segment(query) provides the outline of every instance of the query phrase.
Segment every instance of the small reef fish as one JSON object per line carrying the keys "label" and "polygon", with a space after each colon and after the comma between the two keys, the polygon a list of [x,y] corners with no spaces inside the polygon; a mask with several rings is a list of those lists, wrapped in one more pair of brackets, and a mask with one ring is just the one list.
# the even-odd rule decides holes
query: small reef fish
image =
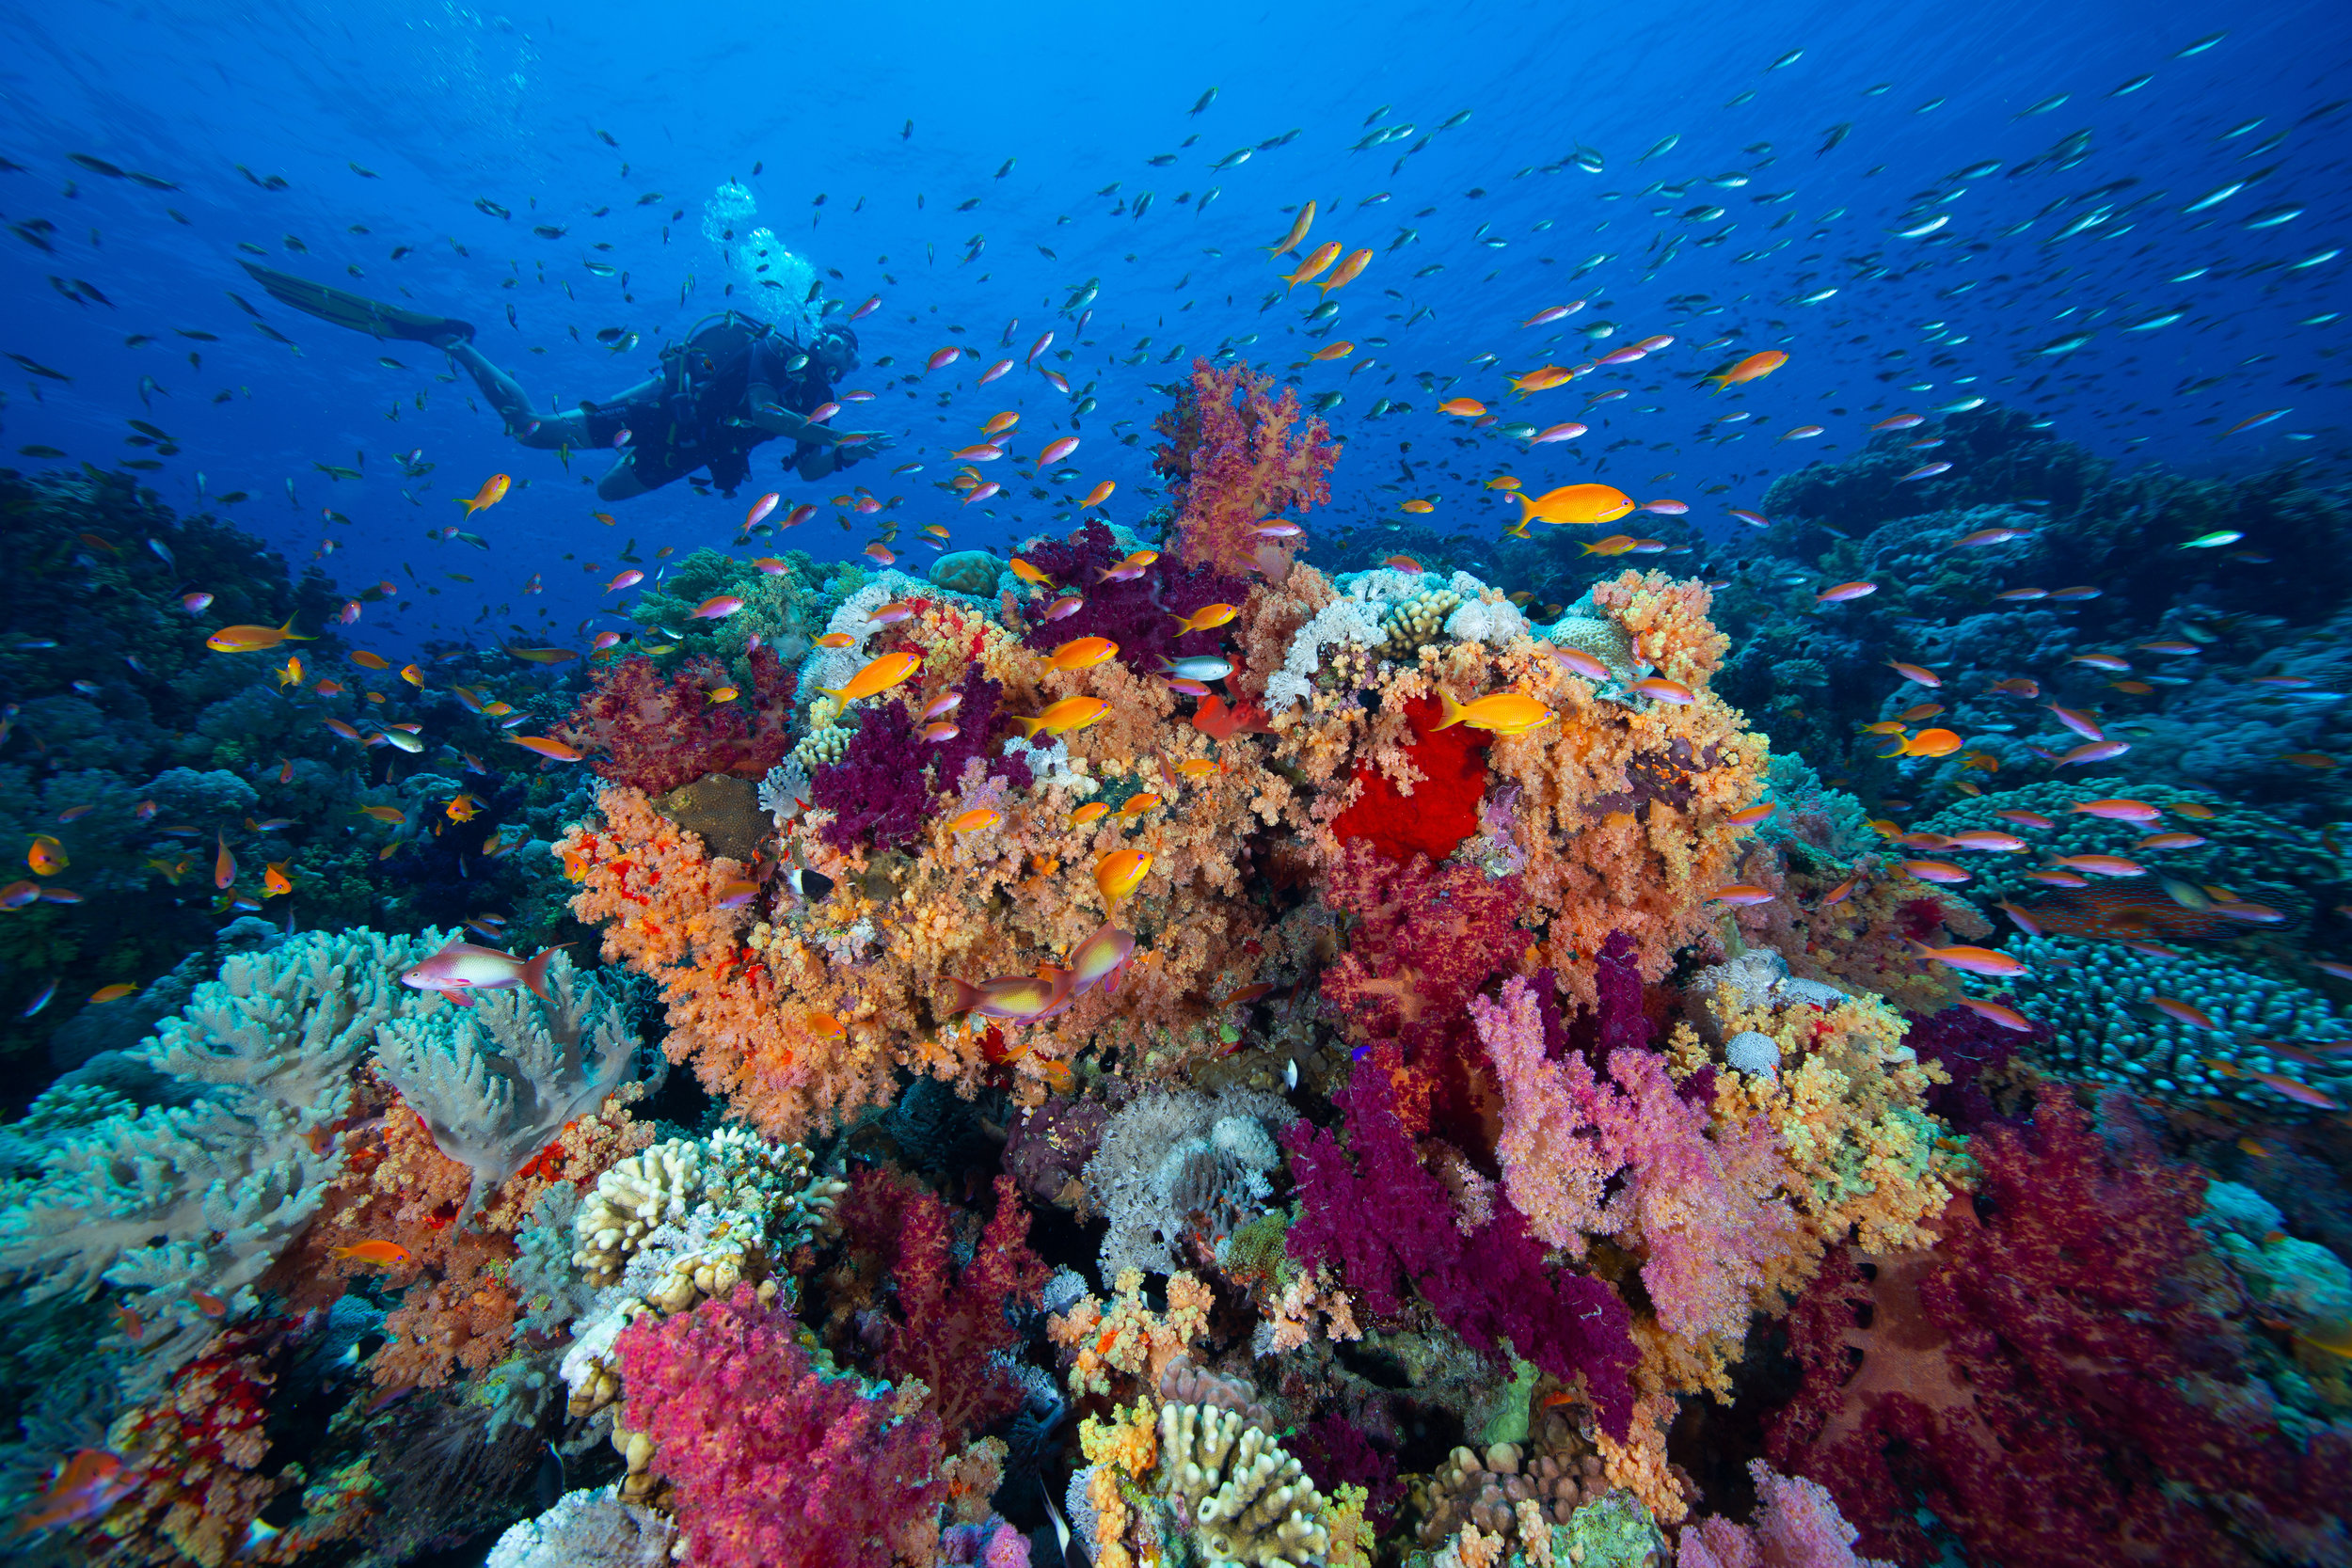
{"label": "small reef fish", "polygon": [[1464,705],[1441,689],[1439,693],[1443,706],[1443,716],[1432,732],[1460,724],[1506,736],[1523,735],[1553,721],[1557,715],[1542,702],[1522,693],[1509,691],[1491,693]]}
{"label": "small reef fish", "polygon": [[412,1255],[407,1248],[394,1242],[377,1239],[329,1248],[329,1257],[338,1260],[348,1259],[387,1268],[399,1267],[411,1261]]}
{"label": "small reef fish", "polygon": [[1239,614],[1238,607],[1225,603],[1214,603],[1200,608],[1189,615],[1172,615],[1187,633],[1213,629],[1230,623]]}
{"label": "small reef fish", "polygon": [[215,652],[243,653],[273,650],[288,641],[310,641],[315,639],[290,631],[294,621],[291,617],[284,625],[277,627],[256,625],[236,625],[220,628],[206,639],[206,647]]}
{"label": "small reef fish", "polygon": [[1139,887],[1152,867],[1153,857],[1151,853],[1131,849],[1119,849],[1103,856],[1097,863],[1094,874],[1097,886],[1107,903],[1116,906]]}
{"label": "small reef fish", "polygon": [[1615,521],[1636,510],[1636,503],[1621,491],[1606,484],[1583,483],[1560,486],[1534,499],[1522,493],[1516,495],[1522,508],[1521,526],[1538,521],[1556,526],[1589,526]]}
{"label": "small reef fish", "polygon": [[1784,366],[1789,357],[1785,351],[1768,350],[1748,356],[1724,370],[1703,378],[1713,381],[1718,394],[1728,387],[1760,379]]}
{"label": "small reef fish", "polygon": [[459,1006],[471,1006],[475,991],[525,988],[543,1000],[549,1000],[544,982],[548,967],[562,947],[548,947],[527,961],[509,953],[454,940],[440,950],[402,974],[402,983],[413,989],[438,992]]}
{"label": "small reef fish", "polygon": [[1056,736],[1081,730],[1099,721],[1109,709],[1109,704],[1102,699],[1087,695],[1076,695],[1057,701],[1037,716],[1014,716],[1014,721],[1022,726],[1025,736],[1034,737],[1040,731]]}
{"label": "small reef fish", "polygon": [[879,694],[902,683],[913,675],[922,663],[920,656],[907,652],[893,652],[882,656],[869,662],[841,689],[819,688],[826,693],[846,703]]}
{"label": "small reef fish", "polygon": [[2029,974],[2028,967],[2012,956],[1994,950],[1967,945],[1958,945],[1937,948],[1913,938],[1909,943],[1917,958],[1968,973],[1981,975],[2002,977]]}
{"label": "small reef fish", "polygon": [[1107,639],[1096,636],[1077,639],[1062,644],[1055,649],[1049,659],[1049,668],[1060,672],[1075,672],[1099,665],[1115,657],[1119,650],[1119,644]]}
{"label": "small reef fish", "polygon": [[1882,754],[1882,758],[1911,756],[1934,758],[1951,755],[1962,748],[1963,741],[1957,733],[1948,729],[1931,728],[1904,739],[1892,751]]}
{"label": "small reef fish", "polygon": [[511,478],[501,472],[492,476],[484,483],[474,497],[460,501],[469,516],[496,504],[505,497],[511,485]]}

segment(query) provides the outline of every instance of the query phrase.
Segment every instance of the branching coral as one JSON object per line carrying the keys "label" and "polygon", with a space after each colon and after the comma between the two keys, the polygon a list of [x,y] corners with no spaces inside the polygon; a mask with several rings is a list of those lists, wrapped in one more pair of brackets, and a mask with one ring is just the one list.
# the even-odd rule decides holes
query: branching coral
{"label": "branching coral", "polygon": [[1321,419],[1304,419],[1295,388],[1285,387],[1277,399],[1265,395],[1273,378],[1254,373],[1239,361],[1220,371],[1199,358],[1174,409],[1155,420],[1154,431],[1166,438],[1154,451],[1154,467],[1169,483],[1180,502],[1174,532],[1186,562],[1237,574],[1266,565],[1279,580],[1291,550],[1255,531],[1263,522],[1292,509],[1306,511],[1329,499],[1327,474],[1340,454]]}
{"label": "branching coral", "polygon": [[1213,1561],[1253,1565],[1257,1568],[1300,1568],[1331,1550],[1331,1535],[1325,1514],[1328,1504],[1298,1465],[1264,1430],[1235,1412],[1211,1406],[1170,1402],[1160,1407],[1158,1425],[1165,1496]]}

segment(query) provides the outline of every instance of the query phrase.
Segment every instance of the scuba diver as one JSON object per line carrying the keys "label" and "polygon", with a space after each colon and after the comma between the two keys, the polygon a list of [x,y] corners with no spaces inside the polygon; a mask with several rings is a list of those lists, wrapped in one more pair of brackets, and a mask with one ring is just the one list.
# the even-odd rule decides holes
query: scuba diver
{"label": "scuba diver", "polygon": [[832,385],[859,365],[857,337],[843,324],[819,324],[805,345],[766,324],[731,309],[704,319],[681,341],[664,346],[656,375],[602,402],[583,402],[572,412],[534,414],[525,388],[475,347],[471,324],[404,309],[247,262],[240,263],[275,299],[321,319],[374,336],[424,342],[443,350],[470,374],[519,444],[532,449],[579,451],[618,446],[622,456],[596,485],[598,499],[613,502],[643,495],[703,467],[722,494],[731,497],[749,475],[750,451],[771,438],[787,437],[796,444],[788,463],[803,481],[815,481],[889,446],[882,432],[838,431],[810,418],[832,401]]}

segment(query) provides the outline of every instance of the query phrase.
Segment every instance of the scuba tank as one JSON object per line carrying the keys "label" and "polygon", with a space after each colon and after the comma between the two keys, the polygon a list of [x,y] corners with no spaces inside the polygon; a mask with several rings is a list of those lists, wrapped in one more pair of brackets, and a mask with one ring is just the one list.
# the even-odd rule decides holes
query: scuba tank
{"label": "scuba tank", "polygon": [[660,352],[660,399],[678,445],[700,444],[720,430],[740,410],[733,406],[719,406],[718,389],[731,384],[735,389],[729,404],[740,403],[743,374],[753,347],[775,328],[729,309],[698,321],[681,341],[666,345]]}

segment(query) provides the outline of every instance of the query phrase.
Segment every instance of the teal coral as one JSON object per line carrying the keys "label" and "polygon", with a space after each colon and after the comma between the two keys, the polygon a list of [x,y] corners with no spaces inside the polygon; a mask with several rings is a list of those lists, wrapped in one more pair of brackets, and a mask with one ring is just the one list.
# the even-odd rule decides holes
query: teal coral
{"label": "teal coral", "polygon": [[[2323,997],[2288,983],[2223,962],[2187,956],[2162,957],[2116,944],[2087,944],[2045,937],[2013,940],[2005,949],[2028,966],[2032,978],[2019,987],[2020,1007],[2029,1019],[2055,1031],[2045,1057],[2064,1070],[2145,1093],[2182,1099],[2212,1097],[2244,1101],[2280,1120],[2309,1113],[2282,1092],[2245,1076],[2249,1072],[2274,1073],[2305,1085],[2343,1103],[2352,1103],[2352,1061],[2307,1062],[2267,1047],[2266,1039],[2311,1048],[2343,1038],[2344,1026]],[[2208,1030],[2167,1015],[2149,1006],[2159,997],[2201,1010],[2217,1027]],[[2222,1060],[2221,1069],[2206,1066],[2205,1057]]]}

